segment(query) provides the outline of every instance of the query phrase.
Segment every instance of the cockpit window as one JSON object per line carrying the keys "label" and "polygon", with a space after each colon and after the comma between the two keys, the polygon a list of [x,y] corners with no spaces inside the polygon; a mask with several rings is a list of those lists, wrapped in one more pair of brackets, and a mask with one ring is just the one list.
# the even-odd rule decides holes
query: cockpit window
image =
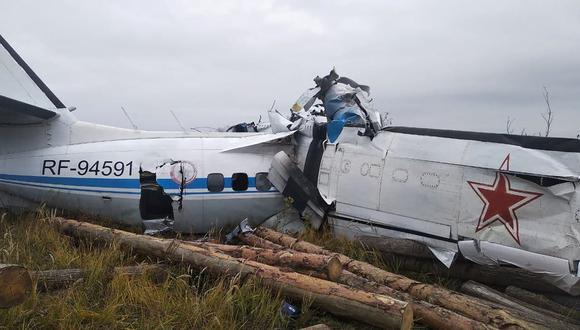
{"label": "cockpit window", "polygon": [[244,191],[248,189],[248,175],[245,173],[234,173],[232,176],[232,189],[235,191]]}
{"label": "cockpit window", "polygon": [[210,192],[219,192],[223,191],[224,187],[224,178],[223,174],[219,173],[212,173],[208,175],[207,180],[207,187]]}

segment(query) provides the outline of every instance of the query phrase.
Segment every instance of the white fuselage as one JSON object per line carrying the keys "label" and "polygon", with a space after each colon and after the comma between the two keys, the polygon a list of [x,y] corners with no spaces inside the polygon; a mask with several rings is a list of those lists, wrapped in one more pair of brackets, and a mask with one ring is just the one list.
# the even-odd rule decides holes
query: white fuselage
{"label": "white fuselage", "polygon": [[[132,225],[140,225],[142,221],[140,209],[141,190],[140,173],[147,171],[155,174],[155,180],[171,198],[176,231],[203,233],[216,226],[235,225],[245,218],[256,224],[281,210],[283,206],[283,197],[275,188],[264,186],[263,180],[259,180],[260,187],[256,187],[256,173],[262,178],[267,175],[273,155],[280,150],[291,147],[285,144],[250,143],[268,134],[218,133],[206,134],[160,133],[128,130],[64,120],[69,129],[59,142],[53,139],[52,143],[60,146],[43,146],[22,152],[8,152],[0,155],[0,202],[7,207],[13,201],[25,201],[34,204],[45,203],[50,206],[111,218]],[[31,131],[43,135],[56,125],[63,126],[63,119],[48,124],[46,130],[35,127]],[[242,179],[236,188],[232,186],[232,177],[236,173]],[[216,187],[209,191],[207,177],[211,174]],[[223,177],[223,187],[219,187],[220,173]],[[246,140],[250,141],[249,146],[243,146]]]}
{"label": "white fuselage", "polygon": [[461,252],[464,257],[483,264],[507,263],[536,272],[545,273],[560,287],[576,294],[580,293],[577,274],[580,257],[579,239],[580,225],[580,189],[577,184],[580,165],[580,157],[578,153],[523,148],[513,145],[381,131],[373,140],[351,133],[347,127],[336,144],[327,144],[321,162],[317,186],[324,199],[334,204],[334,210],[329,213],[329,222],[337,233],[356,238],[388,236],[420,241],[437,251]]}

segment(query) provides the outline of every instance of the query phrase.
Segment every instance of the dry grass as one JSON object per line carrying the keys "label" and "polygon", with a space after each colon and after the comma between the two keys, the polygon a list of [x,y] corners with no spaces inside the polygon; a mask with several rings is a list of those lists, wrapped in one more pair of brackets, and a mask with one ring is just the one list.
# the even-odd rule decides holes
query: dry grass
{"label": "dry grass", "polygon": [[6,310],[0,310],[0,328],[13,329],[57,328],[62,329],[94,328],[123,329],[171,329],[175,328],[234,329],[273,329],[294,326],[290,320],[280,315],[279,309],[283,297],[254,281],[242,282],[238,278],[230,279],[211,276],[201,271],[173,265],[168,281],[161,285],[156,285],[145,278],[118,277],[107,281],[105,273],[110,267],[135,264],[142,261],[110,245],[95,246],[85,241],[75,241],[59,234],[52,227],[41,220],[46,214],[15,217],[3,214],[0,223],[0,263],[12,263],[24,265],[32,270],[70,268],[80,268],[89,271],[89,277],[70,288],[55,292],[34,294],[25,304]]}
{"label": "dry grass", "polygon": [[32,270],[79,268],[86,270],[89,274],[87,278],[67,289],[45,293],[34,293],[24,304],[5,310],[0,309],[0,329],[76,329],[80,328],[99,329],[173,329],[177,328],[208,329],[292,329],[324,322],[335,329],[359,329],[368,327],[332,317],[310,306],[310,301],[292,302],[302,307],[302,316],[296,321],[279,314],[283,298],[278,292],[273,291],[254,280],[242,281],[237,278],[228,278],[211,275],[203,270],[171,264],[169,279],[163,284],[157,285],[145,278],[116,277],[111,280],[105,274],[114,266],[133,265],[143,262],[159,262],[128,254],[113,245],[98,245],[82,240],[75,240],[60,234],[50,225],[42,220],[51,214],[44,209],[34,213],[16,216],[0,212],[0,263],[22,264]]}
{"label": "dry grass", "polygon": [[[146,278],[117,277],[107,280],[107,271],[116,266],[133,265],[143,262],[155,263],[160,260],[150,260],[124,252],[113,245],[98,245],[82,240],[75,240],[60,234],[50,225],[41,219],[54,215],[42,209],[35,213],[16,216],[0,212],[0,263],[22,264],[32,270],[79,268],[86,270],[90,274],[87,278],[67,289],[46,293],[35,293],[22,305],[6,310],[0,310],[0,329],[75,329],[79,328],[112,329],[167,329],[182,328],[201,329],[292,329],[324,322],[334,329],[355,329],[370,328],[361,324],[338,319],[310,306],[310,301],[292,302],[302,307],[302,316],[297,320],[292,320],[279,314],[283,298],[279,292],[273,291],[254,280],[242,281],[238,278],[228,278],[211,275],[203,270],[171,264],[169,280],[158,286]],[[385,259],[378,251],[368,248],[361,243],[333,237],[328,230],[319,231],[307,230],[300,238],[390,271],[398,272],[397,259]],[[433,282],[453,288],[456,283],[445,278],[423,274],[405,273],[421,281]]]}

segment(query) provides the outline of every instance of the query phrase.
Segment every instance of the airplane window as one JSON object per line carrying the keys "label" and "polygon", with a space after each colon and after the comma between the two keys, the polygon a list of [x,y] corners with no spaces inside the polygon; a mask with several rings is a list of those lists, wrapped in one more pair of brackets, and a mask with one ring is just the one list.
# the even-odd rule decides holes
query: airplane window
{"label": "airplane window", "polygon": [[224,178],[223,174],[219,173],[212,173],[208,175],[207,180],[207,187],[210,192],[219,192],[223,191],[224,187]]}
{"label": "airplane window", "polygon": [[268,191],[271,189],[272,185],[268,179],[268,177],[267,179],[268,173],[266,172],[259,172],[261,173],[257,173],[255,178],[256,184],[256,189],[259,191]]}
{"label": "airplane window", "polygon": [[248,186],[248,175],[245,173],[234,173],[232,176],[232,189],[235,191],[243,191],[247,190]]}

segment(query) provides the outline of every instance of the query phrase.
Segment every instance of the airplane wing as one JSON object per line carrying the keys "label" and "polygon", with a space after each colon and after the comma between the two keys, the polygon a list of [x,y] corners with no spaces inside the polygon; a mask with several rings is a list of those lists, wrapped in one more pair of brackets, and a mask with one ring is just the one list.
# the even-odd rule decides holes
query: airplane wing
{"label": "airplane wing", "polygon": [[221,152],[226,152],[238,149],[244,148],[285,138],[294,134],[296,131],[290,131],[288,132],[260,134],[242,137],[238,140],[241,140],[221,150]]}
{"label": "airplane wing", "polygon": [[509,172],[516,174],[523,174],[557,178],[573,181],[580,180],[580,139],[545,137],[473,132],[405,127],[388,127],[383,130],[393,134],[389,143],[389,151],[392,156],[403,158],[486,169],[497,170],[499,165],[509,154],[511,162]]}
{"label": "airplane wing", "polygon": [[52,110],[66,107],[42,81],[7,42],[0,34],[0,125],[22,125],[39,123],[57,116],[57,112]]}

